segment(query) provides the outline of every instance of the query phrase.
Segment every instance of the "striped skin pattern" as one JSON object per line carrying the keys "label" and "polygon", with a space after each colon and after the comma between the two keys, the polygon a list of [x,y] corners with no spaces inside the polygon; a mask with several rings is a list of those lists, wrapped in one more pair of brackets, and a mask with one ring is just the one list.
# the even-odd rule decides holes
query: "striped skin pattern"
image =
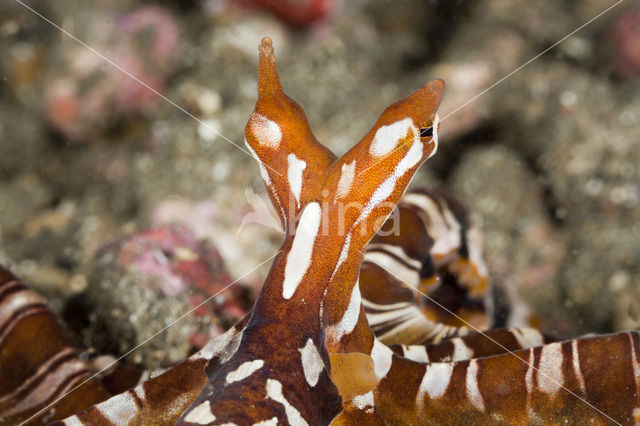
{"label": "striped skin pattern", "polygon": [[437,344],[412,345],[396,344],[388,346],[397,355],[416,361],[425,362],[435,362],[439,363],[455,361],[461,361],[497,355],[512,351],[540,346],[550,341],[537,330],[520,328],[521,329],[501,329],[489,330],[483,333],[474,332],[464,336],[449,338]]}
{"label": "striped skin pattern", "polygon": [[[361,310],[357,278],[364,248],[396,204],[417,167],[435,151],[435,136],[421,136],[422,130],[434,127],[435,113],[443,88],[442,81],[434,81],[386,110],[373,128],[356,147],[339,159],[319,144],[311,134],[302,109],[283,93],[277,74],[270,40],[265,39],[260,47],[259,98],[246,130],[246,146],[256,159],[273,203],[280,215],[285,231],[283,244],[247,322],[227,341],[221,342],[205,369],[208,379],[195,401],[187,394],[184,399],[192,404],[178,419],[177,424],[276,424],[328,424],[341,410],[340,395],[330,376],[329,340],[334,352],[348,350],[352,353],[371,349],[374,340]],[[119,418],[129,423],[139,423],[155,410],[159,419],[168,420],[166,407],[151,398],[147,389],[163,376],[135,387],[136,401],[132,401],[131,390],[66,420],[65,424],[93,424]],[[362,211],[346,211],[342,217],[338,207],[343,199],[363,205]],[[346,335],[365,337],[346,342]],[[150,408],[142,414],[141,406]]]}
{"label": "striped skin pattern", "polygon": [[141,425],[154,424],[173,424],[193,401],[207,383],[207,377],[204,371],[208,361],[219,359],[225,357],[225,351],[231,342],[239,335],[246,324],[248,317],[246,317],[225,333],[211,340],[206,346],[183,362],[156,377],[141,383],[134,387],[74,415],[65,419],[61,424],[72,425],[78,425],[137,424]]}
{"label": "striped skin pattern", "polygon": [[[599,424],[611,423],[605,414],[626,425],[640,418],[640,336],[632,332],[550,343],[533,328],[494,329],[480,334],[463,327],[459,317],[481,329],[490,328],[491,308],[487,301],[488,275],[482,262],[478,236],[460,205],[442,192],[431,190],[413,192],[400,200],[416,168],[437,150],[437,109],[444,87],[441,81],[432,82],[385,110],[370,132],[349,152],[339,159],[314,139],[301,108],[282,92],[270,39],[264,39],[261,45],[257,104],[246,128],[246,146],[257,160],[264,183],[285,228],[283,243],[250,315],[184,362],[162,374],[114,396],[103,394],[91,401],[90,393],[71,393],[86,406],[102,401],[59,422],[66,425],[139,424],[237,425],[396,424],[555,424],[566,421]],[[400,228],[398,235],[375,234],[399,201]],[[407,285],[415,287],[449,310],[444,313],[414,295]],[[8,314],[0,317],[0,330],[5,330],[5,319],[16,315],[15,304],[0,305]],[[36,371],[58,352],[53,351],[34,363]],[[343,203],[356,203],[361,209],[340,210]],[[52,333],[52,347],[66,340]],[[0,352],[0,356],[14,356],[22,351],[15,350]],[[46,405],[38,394],[28,403]],[[49,326],[57,321],[51,316],[45,322]],[[15,335],[27,340],[27,331]],[[0,345],[8,340],[0,333]]]}
{"label": "striped skin pattern", "polygon": [[[343,400],[343,410],[332,423],[336,425],[365,424],[556,424],[560,423],[631,424],[639,422],[640,338],[636,331],[552,343],[535,329],[528,328],[488,330],[480,334],[460,325],[468,323],[481,330],[491,324],[490,305],[486,300],[488,281],[474,229],[465,222],[466,214],[454,200],[437,190],[425,189],[405,195],[398,205],[400,232],[396,235],[378,234],[367,248],[359,280],[363,306],[371,329],[378,338],[369,352],[374,361],[378,383],[370,390]],[[446,309],[437,316],[420,301],[409,287],[413,287],[428,295]],[[454,288],[458,299],[452,304],[440,289],[446,285]],[[450,221],[434,233],[434,226],[448,216],[460,222]],[[468,306],[474,306],[476,311],[469,315]]]}
{"label": "striped skin pattern", "polygon": [[[508,424],[612,424],[611,418],[620,424],[632,424],[639,405],[638,388],[640,377],[640,360],[637,355],[640,339],[638,332],[625,332],[612,335],[584,338],[517,351],[512,354],[481,358],[458,362],[421,364],[394,355],[392,366],[374,393],[375,409],[379,417],[390,424],[451,424],[472,423],[482,424],[489,422]],[[411,395],[415,398],[398,398],[399,394]],[[607,414],[607,418],[593,407]]]}
{"label": "striped skin pattern", "polygon": [[[285,233],[283,244],[262,289],[238,347],[225,363],[215,362],[207,370],[210,382],[178,423],[212,422],[246,424],[277,421],[284,424],[328,424],[341,410],[339,390],[331,380],[330,352],[362,352],[364,348],[373,344],[373,334],[362,334],[363,340],[343,342],[343,337],[357,331],[358,319],[362,317],[357,279],[364,248],[399,200],[417,167],[435,151],[435,137],[420,134],[434,126],[435,114],[443,89],[442,81],[432,82],[386,110],[368,134],[350,151],[339,159],[317,142],[311,133],[301,108],[284,94],[275,67],[275,60],[270,40],[265,39],[260,47],[258,102],[246,130],[246,145],[260,165],[263,180],[284,225]],[[361,209],[340,210],[345,201],[360,205]]]}
{"label": "striped skin pattern", "polygon": [[[492,307],[487,268],[482,259],[482,243],[478,229],[470,224],[467,213],[461,204],[443,191],[426,188],[405,195],[398,205],[396,223],[389,222],[368,246],[361,270],[360,285],[369,324],[378,338],[385,343],[436,343],[445,338],[468,333],[468,324],[483,331],[491,325]],[[402,232],[393,232],[392,225],[398,226]],[[429,294],[429,300],[421,295]]]}
{"label": "striped skin pattern", "polygon": [[[80,384],[96,372],[105,361],[91,352],[82,349],[72,338],[69,332],[57,319],[45,299],[28,288],[7,271],[0,268],[0,424],[16,424],[32,416],[44,405],[53,401],[70,389]],[[133,381],[121,377],[120,383],[105,383],[100,377],[89,381],[77,392],[39,415],[35,420],[45,421],[63,418],[92,405],[126,389]]]}

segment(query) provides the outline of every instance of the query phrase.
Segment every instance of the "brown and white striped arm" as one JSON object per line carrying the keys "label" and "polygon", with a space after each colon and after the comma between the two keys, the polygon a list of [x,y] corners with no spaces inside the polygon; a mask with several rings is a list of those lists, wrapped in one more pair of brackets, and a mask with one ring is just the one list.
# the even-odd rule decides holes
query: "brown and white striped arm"
{"label": "brown and white striped arm", "polygon": [[389,370],[372,394],[377,412],[387,423],[418,424],[447,424],[497,422],[508,424],[611,424],[615,421],[621,424],[633,424],[640,407],[640,359],[638,355],[640,349],[638,332],[626,332],[610,335],[590,337],[555,343],[497,356],[474,359],[467,361],[440,363],[419,363],[394,355]]}
{"label": "brown and white striped arm", "polygon": [[367,248],[361,271],[360,284],[369,322],[377,337],[384,343],[436,343],[445,338],[467,333],[469,325],[481,330],[489,329],[492,321],[492,304],[487,269],[482,258],[482,242],[479,230],[470,223],[467,212],[459,202],[443,191],[432,188],[425,188],[407,193],[399,203],[397,213],[389,219]]}
{"label": "brown and white striped arm", "polygon": [[[87,392],[73,392],[36,420],[52,420],[70,415],[62,424],[183,424],[292,425],[325,424],[456,424],[460,423],[553,424],[568,422],[632,424],[640,418],[639,334],[631,332],[546,344],[542,335],[530,329],[493,330],[483,334],[471,333],[452,318],[419,299],[404,285],[411,283],[460,317],[481,328],[489,327],[488,280],[479,251],[480,245],[460,206],[441,192],[431,191],[409,193],[399,208],[403,228],[396,239],[378,234],[366,254],[362,252],[396,206],[417,167],[436,150],[438,122],[435,112],[443,92],[443,83],[435,80],[384,111],[370,132],[349,152],[338,159],[314,139],[301,108],[284,94],[276,70],[271,40],[264,39],[260,47],[259,98],[246,130],[247,146],[259,164],[263,180],[285,227],[283,243],[250,315],[185,362],[112,398],[99,380],[87,382]],[[0,275],[0,365],[22,366],[18,369],[0,368],[0,414],[16,423],[91,374],[92,366],[65,359],[66,350],[75,361],[77,350],[42,300],[5,273]],[[38,336],[39,344],[25,351],[33,336]],[[345,203],[358,204],[359,209],[340,210]]]}
{"label": "brown and white striped arm", "polygon": [[58,423],[71,426],[76,425],[137,424],[141,425],[152,424],[173,424],[195,399],[207,383],[205,369],[208,362],[225,356],[227,347],[234,342],[241,333],[248,320],[248,315],[225,333],[210,341],[206,346],[183,362],[156,377],[146,381],[107,400],[91,407]]}
{"label": "brown and white striped arm", "polygon": [[[60,323],[44,298],[28,288],[8,271],[0,268],[0,424],[17,424],[26,420],[69,390],[78,385],[90,377],[97,371],[92,354],[78,345],[71,336],[68,330]],[[35,424],[62,418],[106,399],[111,395],[99,377],[89,381],[74,393],[62,399],[32,419]]]}
{"label": "brown and white striped arm", "polygon": [[495,329],[480,333],[476,332],[460,337],[448,338],[437,344],[413,345],[394,344],[388,346],[393,352],[408,359],[421,362],[445,362],[462,361],[477,358],[481,358],[539,346],[549,343],[549,339],[537,330],[532,328],[523,328],[519,329]]}
{"label": "brown and white striped arm", "polygon": [[[246,130],[247,145],[260,164],[263,179],[278,210],[282,212],[285,234],[282,247],[265,282],[236,350],[226,362],[218,362],[208,369],[209,383],[178,423],[184,424],[225,423],[248,424],[262,422],[298,424],[328,424],[341,410],[340,397],[330,375],[329,352],[358,352],[374,339],[365,322],[368,341],[358,342],[348,341],[362,314],[357,279],[364,248],[398,202],[416,169],[435,150],[434,115],[443,90],[442,81],[432,82],[386,110],[372,129],[354,148],[338,159],[315,140],[300,107],[283,93],[277,74],[270,40],[265,39],[260,47],[259,98]],[[346,203],[357,204],[360,209],[342,209]]]}

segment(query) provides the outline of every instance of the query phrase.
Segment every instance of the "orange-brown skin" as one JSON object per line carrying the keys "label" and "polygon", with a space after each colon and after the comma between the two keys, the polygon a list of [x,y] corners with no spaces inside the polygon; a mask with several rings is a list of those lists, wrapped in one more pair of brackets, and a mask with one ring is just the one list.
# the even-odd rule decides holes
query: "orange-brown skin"
{"label": "orange-brown skin", "polygon": [[[416,398],[422,377],[428,367],[396,356],[388,374],[379,384],[375,392],[376,409],[388,424],[481,424],[487,422],[502,424],[559,424],[567,422],[571,424],[614,424],[612,419],[621,424],[633,424],[634,409],[640,404],[638,393],[638,358],[631,356],[631,352],[638,349],[638,332],[626,332],[612,335],[592,337],[548,345],[544,347],[558,347],[563,354],[561,374],[556,376],[553,371],[542,369],[548,376],[532,369],[523,360],[540,369],[541,347],[518,351],[514,353],[454,363],[450,384],[441,397],[433,399],[426,395],[422,398]],[[470,363],[476,364],[478,389],[483,398],[484,409],[479,409],[468,401],[465,379]],[[549,377],[562,381],[565,388],[560,388],[552,395],[544,391],[541,383]],[[578,344],[581,379],[576,375],[572,362],[572,345]],[[530,392],[527,383],[528,373],[530,378]],[[583,379],[585,392],[579,383]]]}
{"label": "orange-brown skin", "polygon": [[[610,417],[625,425],[640,418],[640,338],[636,331],[543,345],[543,336],[530,330],[495,330],[483,336],[453,327],[443,331],[444,324],[426,320],[434,314],[418,309],[411,294],[400,290],[398,279],[386,272],[376,283],[377,265],[370,264],[362,270],[364,303],[374,308],[365,314],[356,282],[367,244],[399,200],[416,168],[434,151],[437,122],[435,112],[444,88],[441,81],[432,82],[387,109],[370,132],[350,151],[338,160],[313,138],[301,108],[282,93],[270,40],[265,39],[260,47],[259,99],[247,129],[247,145],[262,165],[264,181],[285,225],[284,241],[251,314],[225,334],[211,341],[202,351],[162,375],[64,420],[64,424],[102,424],[113,421],[135,424],[220,424],[231,421],[241,425],[262,422],[287,424],[360,424],[557,423],[572,421],[606,424]],[[397,296],[423,320],[423,330],[392,334],[402,344],[445,339],[440,345],[394,346],[393,351],[375,339],[367,318],[392,304]],[[476,257],[462,250],[454,261],[446,251],[430,250],[435,266],[448,265],[471,299],[484,295],[487,285]],[[376,244],[401,246],[400,257],[426,249],[417,245],[444,241],[428,232],[416,239],[413,230],[423,233],[420,223],[408,218],[397,241],[379,239]],[[17,364],[16,356],[31,340],[27,332],[35,322],[21,321],[14,323],[26,329],[15,333],[5,352],[11,365]],[[46,351],[66,341],[51,315],[38,324],[53,332]],[[107,396],[89,391],[73,395],[63,403],[90,404]],[[439,213],[429,207],[416,211],[425,225],[446,212],[442,204]],[[340,212],[340,202],[358,202],[365,210]],[[447,283],[418,283],[429,290]],[[59,405],[62,415],[78,408]],[[410,333],[432,336],[421,341]],[[455,205],[446,201],[446,209],[456,210]],[[444,232],[457,228],[454,220]],[[3,306],[13,316],[12,306]],[[0,273],[0,284],[8,279]],[[35,350],[28,357],[40,356]]]}
{"label": "orange-brown skin", "polygon": [[[276,70],[271,41],[265,38],[261,45],[257,105],[246,129],[246,142],[261,164],[264,180],[276,209],[280,212],[285,230],[284,241],[263,286],[237,349],[226,363],[215,365],[209,371],[210,382],[192,406],[194,411],[209,409],[217,421],[243,423],[262,421],[277,417],[279,421],[293,421],[284,407],[290,403],[309,424],[326,424],[339,413],[341,405],[338,390],[331,381],[328,346],[331,352],[369,352],[374,337],[364,320],[352,335],[362,335],[355,345],[334,340],[325,345],[326,326],[338,324],[348,307],[357,278],[364,247],[377,231],[402,195],[414,172],[436,147],[429,137],[420,138],[418,129],[432,126],[444,86],[441,81],[432,82],[401,101],[387,108],[373,128],[354,148],[338,159],[313,138],[302,109],[283,93]],[[393,144],[393,151],[383,156],[372,156],[370,146],[377,130],[403,119],[410,119],[413,130],[404,132]],[[322,369],[317,384],[309,384],[301,362],[301,350],[310,338],[322,361]],[[339,182],[343,173],[343,165],[355,164],[346,201],[369,207],[366,215],[352,209],[340,214]],[[306,212],[317,212],[314,237],[304,241],[305,245],[295,247],[296,232]],[[377,201],[371,202],[375,192],[406,157],[413,146],[409,164],[405,165],[394,181]],[[306,256],[313,267],[300,274],[288,273],[288,264]],[[242,365],[262,366],[241,381],[230,381]],[[281,386],[286,404],[273,397],[274,387]],[[290,172],[292,166],[304,170],[298,179]],[[349,261],[338,264],[344,250]],[[196,417],[188,411],[181,421]],[[351,241],[347,251],[343,249],[348,235]],[[362,226],[365,232],[354,232],[355,225]]]}
{"label": "orange-brown skin", "polygon": [[[472,351],[472,358],[481,358],[490,356],[503,354],[509,351],[515,351],[531,347],[540,346],[546,343],[550,343],[549,339],[533,329],[526,330],[531,336],[527,345],[523,345],[516,336],[516,333],[521,333],[524,329],[518,329],[514,330],[506,329],[495,329],[482,332],[476,332],[463,336],[446,339],[437,344],[429,344],[423,345],[429,362],[445,362],[471,359],[469,358],[456,358],[456,345],[462,342],[464,346]],[[394,344],[388,346],[396,354],[410,358],[412,357],[410,350],[412,345]]]}
{"label": "orange-brown skin", "polygon": [[[349,300],[334,303],[328,300],[351,294],[355,284],[363,249],[402,194],[413,172],[435,148],[428,137],[420,138],[420,150],[398,176],[390,192],[381,199],[386,205],[375,203],[361,222],[367,230],[365,234],[354,233],[347,260],[339,269],[335,268],[345,237],[345,232],[337,232],[340,225],[348,230],[358,216],[358,211],[348,211],[343,219],[331,204],[335,199],[344,163],[355,164],[348,200],[364,204],[388,174],[405,156],[416,140],[421,126],[432,126],[435,112],[444,85],[439,81],[434,82],[386,110],[376,125],[354,149],[339,160],[313,138],[301,108],[282,93],[276,70],[270,41],[266,38],[260,48],[260,68],[259,95],[255,113],[269,118],[279,125],[278,148],[259,143],[252,129],[251,119],[247,128],[247,143],[263,164],[270,195],[285,225],[285,236],[283,244],[247,324],[238,337],[238,345],[228,344],[230,356],[214,355],[207,369],[210,381],[201,394],[205,399],[211,391],[215,393],[210,408],[221,422],[226,415],[227,420],[242,423],[250,420],[270,419],[273,413],[280,422],[287,420],[282,404],[265,397],[265,379],[276,379],[285,385],[282,390],[283,397],[294,407],[298,407],[306,420],[312,423],[326,423],[340,411],[340,398],[329,378],[329,357],[324,341],[326,323],[338,322]],[[306,205],[314,202],[321,206],[323,230],[314,241],[311,265],[288,300],[283,300],[283,284],[288,254],[292,249],[299,215]],[[413,117],[414,139],[404,133],[392,155],[373,157],[367,153],[377,129],[406,116]],[[314,390],[307,384],[300,367],[300,350],[310,338],[319,353],[324,366]],[[373,336],[366,322],[363,310],[359,311],[360,320],[351,334],[360,338],[334,342],[347,352],[354,352],[372,346]],[[258,370],[248,378],[230,386],[225,382],[229,373],[234,371],[247,360],[259,359],[269,366]],[[287,177],[290,153],[305,164],[299,198],[294,195]],[[131,418],[140,421],[151,418],[154,408],[160,418],[166,419],[157,398],[147,398]],[[102,404],[75,417],[84,422],[99,419],[106,406]],[[147,393],[171,377],[171,372],[138,386]],[[186,422],[190,419],[188,410],[181,419]],[[191,405],[195,409],[200,405],[201,398]],[[183,400],[191,402],[187,392]],[[325,296],[332,281],[331,291]]]}

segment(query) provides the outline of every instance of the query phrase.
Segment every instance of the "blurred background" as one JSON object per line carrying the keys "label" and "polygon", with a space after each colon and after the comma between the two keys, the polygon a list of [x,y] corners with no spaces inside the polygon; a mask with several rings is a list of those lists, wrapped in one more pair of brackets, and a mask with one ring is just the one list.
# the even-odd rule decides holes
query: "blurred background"
{"label": "blurred background", "polygon": [[237,279],[241,281],[131,355],[130,361],[147,366],[172,364],[246,313],[270,263],[254,268],[274,254],[282,238],[272,227],[241,221],[250,212],[268,223],[265,191],[253,159],[233,145],[242,145],[244,127],[256,101],[257,47],[263,35],[272,37],[284,90],[302,105],[318,139],[340,155],[369,130],[384,108],[435,77],[444,79],[448,86],[441,109],[440,150],[422,167],[413,185],[442,185],[465,203],[485,233],[485,254],[494,284],[517,296],[537,313],[543,329],[564,336],[639,327],[640,320],[640,2],[626,0],[471,103],[466,102],[609,7],[615,1],[439,0],[180,0],[21,1],[168,98],[163,99],[14,0],[0,4],[0,262],[48,297],[83,340],[103,351],[122,353]]}

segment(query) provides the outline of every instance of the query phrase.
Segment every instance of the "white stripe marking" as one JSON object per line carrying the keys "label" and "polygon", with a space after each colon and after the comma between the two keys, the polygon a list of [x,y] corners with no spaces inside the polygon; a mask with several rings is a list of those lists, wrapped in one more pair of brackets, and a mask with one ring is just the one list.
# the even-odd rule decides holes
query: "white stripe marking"
{"label": "white stripe marking", "polygon": [[533,349],[529,349],[529,357],[527,365],[528,366],[527,371],[525,375],[525,385],[528,397],[529,398],[532,392],[533,388],[533,374],[534,368],[533,370],[534,360],[534,353]]}
{"label": "white stripe marking", "polygon": [[237,369],[232,371],[228,373],[225,379],[226,383],[229,384],[243,380],[251,375],[258,370],[264,366],[264,361],[260,359],[256,359],[258,360],[249,361],[242,363]]}
{"label": "white stripe marking", "polygon": [[254,151],[245,138],[244,141],[245,145],[258,164],[259,166],[261,176],[266,186],[271,186],[271,180],[267,170],[264,164],[260,158],[255,151]]}
{"label": "white stripe marking", "polygon": [[316,237],[319,229],[321,218],[321,210],[320,205],[316,202],[312,202],[304,208],[300,221],[297,227],[291,249],[287,257],[284,274],[283,291],[283,297],[288,300],[292,297],[310,265],[311,257]]}
{"label": "white stripe marking", "polygon": [[402,345],[404,357],[415,361],[422,362],[429,362],[428,354],[424,345]]}
{"label": "white stripe marking", "polygon": [[553,395],[563,386],[564,378],[562,370],[562,364],[563,358],[562,347],[560,343],[554,343],[542,347],[542,348],[538,373],[538,388],[539,390],[548,394]]}
{"label": "white stripe marking", "polygon": [[483,258],[483,239],[481,231],[475,225],[471,225],[466,234],[467,244],[469,254],[469,258],[471,262],[476,268],[482,277],[488,277],[488,268]]}
{"label": "white stripe marking", "polygon": [[392,363],[392,359],[393,353],[388,347],[380,342],[376,339],[374,342],[373,347],[371,352],[371,356],[374,362],[374,371],[378,379],[382,379],[386,375],[390,368]]}
{"label": "white stripe marking", "polygon": [[363,299],[362,302],[365,308],[373,310],[380,310],[387,311],[401,309],[409,306],[413,306],[412,303],[406,302],[402,302],[391,304],[380,304],[370,301],[366,299]]}
{"label": "white stripe marking", "polygon": [[452,359],[452,361],[460,361],[472,359],[474,355],[474,351],[466,345],[462,339],[458,338],[454,338],[450,340],[454,344],[454,349]]}
{"label": "white stripe marking", "polygon": [[478,365],[476,360],[472,359],[469,363],[467,368],[466,381],[466,390],[467,396],[472,405],[479,410],[483,411],[485,410],[484,401],[479,389],[477,376],[478,372]]}
{"label": "white stripe marking", "polygon": [[258,141],[260,143],[268,146],[272,148],[277,148],[282,140],[282,133],[281,129],[277,123],[258,113],[254,112],[251,117],[249,122],[250,122],[251,131]]}
{"label": "white stripe marking", "polygon": [[143,385],[142,384],[132,389],[140,400],[144,401],[146,397],[146,393]]}
{"label": "white stripe marking", "polygon": [[627,332],[629,339],[629,343],[631,350],[631,359],[633,368],[636,390],[640,385],[640,365],[637,361],[636,347],[635,347],[632,332]]}
{"label": "white stripe marking", "polygon": [[[423,220],[429,234],[434,240],[434,244],[430,250],[430,254],[442,256],[458,249],[461,245],[459,228],[460,226],[454,218],[447,219],[446,215],[443,215],[436,200],[425,194],[417,193],[409,193],[404,196],[402,201],[420,208],[426,216]],[[442,206],[443,210],[447,213],[448,207]]]}
{"label": "white stripe marking", "polygon": [[220,353],[219,358],[219,363],[222,364],[226,363],[237,351],[242,341],[243,331],[242,331],[237,334],[233,336],[229,342]]}
{"label": "white stripe marking", "polygon": [[191,357],[191,359],[211,359],[221,353],[226,347],[232,339],[238,332],[236,327],[232,327],[221,335],[216,337],[208,342],[202,349]]}
{"label": "white stripe marking", "polygon": [[367,251],[381,250],[387,252],[391,253],[410,265],[413,269],[421,269],[423,263],[419,260],[411,258],[404,250],[403,247],[389,244],[379,243],[372,243],[367,246]]}
{"label": "white stripe marking", "polygon": [[214,422],[216,419],[215,415],[212,412],[209,401],[205,401],[190,411],[184,419],[184,421],[197,424],[204,425]]}
{"label": "white stripe marking", "polygon": [[416,127],[411,127],[414,134],[414,142],[405,156],[400,161],[390,176],[378,186],[371,197],[353,226],[354,227],[369,215],[377,205],[388,198],[394,190],[398,179],[404,175],[410,168],[414,166],[422,159],[423,149],[423,144],[419,140]]}
{"label": "white stripe marking", "polygon": [[300,207],[300,198],[302,186],[303,178],[303,172],[307,165],[305,161],[297,158],[294,153],[288,155],[287,159],[288,163],[288,171],[287,176],[290,188],[296,200],[298,208]]}
{"label": "white stripe marking", "polygon": [[[353,404],[360,410],[364,410],[368,412],[374,407],[374,398],[373,391],[369,391],[368,393],[361,395],[355,396],[352,400]],[[365,409],[369,408],[369,410],[365,410]]]}
{"label": "white stripe marking", "polygon": [[443,396],[450,382],[453,370],[454,364],[450,363],[434,363],[427,365],[426,370],[419,388],[419,391],[417,395],[417,402],[420,403],[423,401],[425,394],[429,395],[430,399],[434,399]]}
{"label": "white stripe marking", "polygon": [[255,422],[253,426],[277,426],[278,424],[278,419],[277,417],[273,417],[273,418],[256,423]]}
{"label": "white stripe marking", "polygon": [[250,146],[245,137],[244,141],[245,145],[258,164],[261,176],[266,186],[273,196],[276,202],[277,206],[280,210],[284,222],[284,229],[287,229],[286,216],[285,212],[279,197],[277,193],[273,187],[271,180],[265,165],[254,150]]}
{"label": "white stripe marking", "polygon": [[291,426],[307,426],[308,424],[299,411],[289,403],[282,393],[282,384],[278,380],[272,379],[267,379],[266,388],[268,397],[280,403],[284,406],[287,420]]}
{"label": "white stripe marking", "polygon": [[400,322],[400,320],[406,320],[419,314],[421,317],[426,319],[417,306],[407,304],[407,305],[399,309],[395,310],[390,310],[386,312],[378,313],[368,313],[367,316],[370,325],[373,326],[384,324],[390,322]]}
{"label": "white stripe marking", "polygon": [[388,154],[394,149],[401,139],[405,138],[410,129],[415,127],[411,118],[408,117],[387,125],[381,126],[376,132],[370,146],[369,151],[370,154],[376,157],[380,157]]}
{"label": "white stripe marking", "polygon": [[526,349],[531,347],[535,347],[544,344],[544,340],[542,334],[537,330],[530,328],[515,328],[509,330],[514,336],[522,349]]}
{"label": "white stripe marking", "polygon": [[376,251],[372,252],[366,252],[363,261],[367,261],[376,265],[386,270],[398,279],[398,278],[403,282],[413,287],[417,287],[420,282],[420,276],[419,271],[408,267],[406,265],[395,258],[383,252]]}
{"label": "white stripe marking", "polygon": [[304,347],[298,349],[301,355],[301,361],[305,378],[307,382],[311,387],[315,387],[318,382],[321,373],[325,367],[324,363],[312,339],[309,337]]}
{"label": "white stripe marking", "polygon": [[4,300],[0,312],[0,328],[6,327],[6,323],[8,323],[15,311],[31,304],[41,303],[46,304],[47,302],[45,299],[36,293],[27,289],[22,289],[14,293],[10,293]]}
{"label": "white stripe marking", "polygon": [[341,265],[347,258],[350,246],[351,240],[351,234],[349,233],[346,237],[337,262],[335,267],[330,278],[330,282],[332,281],[339,268]]}
{"label": "white stripe marking", "polygon": [[75,415],[72,416],[64,420],[63,421],[64,424],[68,426],[85,426],[85,424],[79,420],[79,418]]}
{"label": "white stripe marking", "polygon": [[344,198],[350,191],[354,180],[355,172],[356,160],[354,160],[350,163],[343,163],[341,170],[341,175],[337,185],[336,194],[336,199],[340,198]]}
{"label": "white stripe marking", "polygon": [[435,114],[432,127],[433,127],[433,135],[431,143],[435,144],[434,145],[434,148],[429,156],[429,158],[432,156],[436,154],[438,147],[439,142],[438,141],[438,134],[439,118],[438,114]]}
{"label": "white stripe marking", "polygon": [[579,356],[578,340],[576,339],[572,341],[572,364],[575,375],[579,383],[580,389],[583,393],[586,393],[586,389],[585,384],[584,377],[580,369]]}
{"label": "white stripe marking", "polygon": [[129,392],[118,394],[119,398],[111,398],[101,403],[99,407],[100,413],[115,425],[122,426],[130,424],[135,418],[138,412],[138,408],[134,398]]}
{"label": "white stripe marking", "polygon": [[329,326],[327,332],[327,336],[337,342],[345,335],[352,332],[357,324],[359,316],[361,304],[361,295],[358,281],[356,281],[352,291],[349,304],[341,319],[337,324]]}

